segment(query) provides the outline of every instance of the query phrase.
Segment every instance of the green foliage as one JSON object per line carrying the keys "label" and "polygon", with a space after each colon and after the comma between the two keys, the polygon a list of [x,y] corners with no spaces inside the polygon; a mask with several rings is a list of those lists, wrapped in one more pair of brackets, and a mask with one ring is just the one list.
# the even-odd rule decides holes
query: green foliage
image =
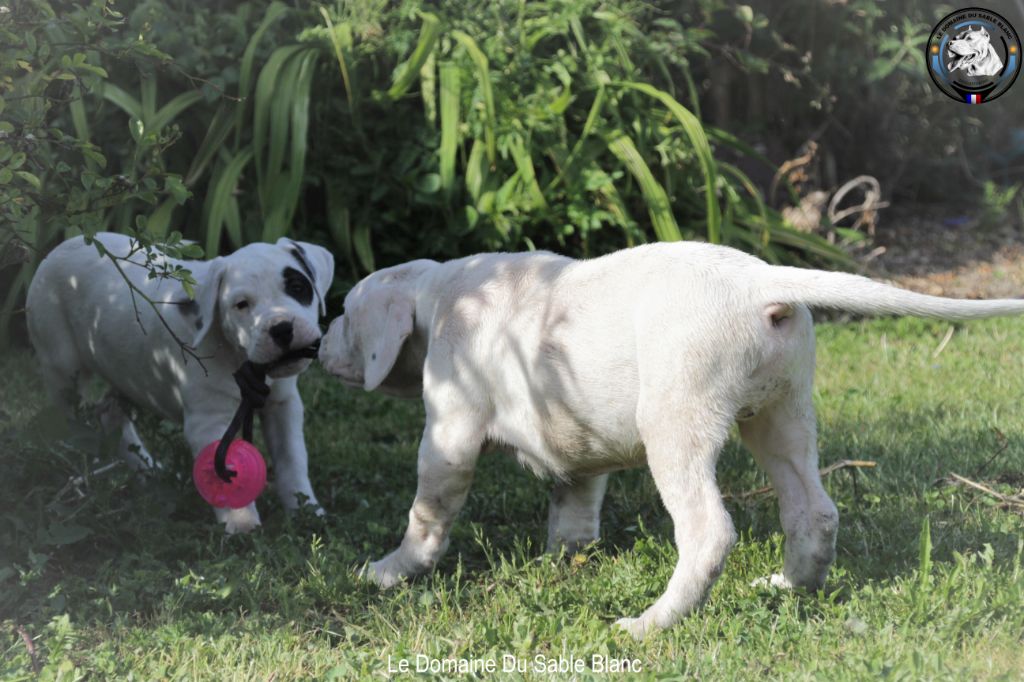
{"label": "green foliage", "polygon": [[[819,144],[819,161],[813,169],[823,189],[836,187],[850,178],[865,173],[875,176],[888,196],[903,201],[974,203],[984,180],[997,174],[1005,184],[1023,183],[1019,95],[982,111],[956,105],[932,85],[922,52],[934,24],[959,5],[912,0],[821,2],[814,0],[794,0],[783,3],[757,3],[729,13],[712,1],[701,3],[715,18],[709,23],[716,37],[706,44],[717,59],[713,67],[707,119],[750,142],[757,141],[777,163],[794,156],[809,139]],[[1009,3],[996,8],[1017,25],[1020,12]]]}
{"label": "green foliage", "polygon": [[[840,247],[790,228],[761,193],[779,162],[809,137],[820,140],[830,172],[867,172],[917,174],[931,162],[892,163],[892,150],[937,149],[969,149],[986,130],[1010,129],[1010,124],[980,126],[961,109],[929,126],[918,125],[933,98],[917,53],[936,8],[905,0],[889,15],[868,2],[753,7],[710,0],[605,3],[599,0],[397,2],[337,0],[323,5],[250,2],[182,5],[151,0],[93,0],[88,3],[16,3],[0,17],[0,219],[4,223],[2,264],[26,260],[0,273],[6,287],[0,329],[6,329],[41,254],[64,235],[107,229],[130,231],[144,225],[151,241],[178,231],[212,255],[286,234],[327,244],[337,252],[346,278],[413,257],[447,258],[483,250],[548,248],[583,257],[654,239],[694,238],[734,245],[774,262],[844,265],[851,261]],[[998,162],[1009,168],[1015,163],[1009,146]],[[999,116],[987,107],[976,116]],[[757,112],[737,119],[735,110]]]}
{"label": "green foliage", "polygon": [[[173,207],[183,204],[191,196],[178,174],[168,172],[160,160],[162,150],[173,143],[179,133],[171,121],[197,100],[196,93],[182,93],[159,110],[155,109],[155,82],[146,80],[141,102],[108,82],[109,72],[101,65],[104,41],[123,24],[123,16],[106,0],[56,10],[45,3],[15,3],[0,15],[0,202],[0,252],[3,266],[14,265],[0,274],[6,286],[0,313],[0,332],[5,332],[40,258],[58,237],[85,232],[90,234],[105,226],[119,207],[135,203],[160,206],[154,211],[156,231],[142,230],[145,243],[150,246],[165,233],[166,219]],[[98,127],[90,119],[83,92],[103,92],[109,101],[131,112],[130,128],[135,144],[129,164],[108,164],[109,150],[93,141]],[[125,59],[153,53],[146,45],[124,44]],[[138,223],[127,222],[121,226],[124,231],[145,225],[145,215]]]}
{"label": "green foliage", "polygon": [[1016,220],[1024,224],[1024,192],[1021,191],[1024,185],[1001,186],[993,181],[985,181],[982,186],[980,229],[987,230],[1005,230]]}
{"label": "green foliage", "polygon": [[[983,492],[943,480],[956,472],[1010,496],[1023,488],[1019,454],[1024,418],[1019,407],[1021,318],[964,324],[935,359],[949,323],[905,319],[819,326],[817,402],[822,466],[846,458],[875,459],[875,469],[837,471],[824,480],[841,513],[836,562],[823,593],[803,594],[751,586],[751,581],[780,570],[783,544],[775,498],[762,496],[727,503],[740,539],[702,610],[640,644],[610,627],[617,616],[638,614],[662,592],[676,562],[672,526],[647,471],[613,473],[602,515],[602,541],[573,556],[543,556],[549,483],[536,479],[501,451],[481,458],[468,500],[437,573],[382,593],[355,578],[358,567],[399,543],[416,487],[416,449],[424,418],[421,404],[346,389],[316,367],[302,376],[312,481],[329,516],[288,518],[269,491],[258,502],[265,526],[249,536],[225,538],[189,481],[190,450],[176,427],[147,418],[139,424],[142,437],[167,468],[142,482],[123,467],[90,475],[115,457],[115,444],[99,437],[89,411],[82,410],[85,428],[49,411],[29,355],[20,349],[0,359],[0,448],[5,454],[0,497],[0,679],[32,679],[32,659],[15,626],[33,639],[42,680],[73,673],[106,679],[263,679],[365,679],[386,674],[388,656],[545,656],[602,654],[641,659],[644,675],[708,679],[1017,679],[1023,669],[1024,517]],[[718,461],[719,487],[726,493],[741,493],[767,484],[748,452],[733,438]]]}
{"label": "green foliage", "polygon": [[[742,143],[701,123],[689,60],[703,59],[713,35],[705,26],[685,27],[678,14],[637,1],[608,5],[597,0],[502,1],[483,4],[452,0],[429,10],[417,0],[299,6],[242,2],[231,8],[158,2],[97,0],[79,5],[16,4],[0,17],[4,39],[0,75],[0,217],[14,228],[3,240],[34,250],[12,281],[0,326],[6,325],[41,254],[64,235],[143,228],[152,241],[176,231],[202,245],[208,255],[286,234],[331,242],[356,277],[376,266],[420,256],[451,257],[478,250],[548,248],[585,256],[652,239],[700,238],[734,244],[774,260],[817,259],[841,262],[844,254],[814,237],[788,235],[778,214],[765,208],[757,190],[739,170],[722,171],[718,152],[749,153]],[[685,106],[675,95],[679,82],[687,83]]]}

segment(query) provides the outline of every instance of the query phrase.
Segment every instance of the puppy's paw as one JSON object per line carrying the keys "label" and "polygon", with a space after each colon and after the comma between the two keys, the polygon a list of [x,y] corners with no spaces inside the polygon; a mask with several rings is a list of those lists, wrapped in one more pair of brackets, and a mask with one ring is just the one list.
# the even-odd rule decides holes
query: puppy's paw
{"label": "puppy's paw", "polygon": [[240,509],[217,509],[216,512],[217,519],[225,526],[225,532],[230,535],[251,532],[261,525],[260,517],[253,503],[248,506]]}
{"label": "puppy's paw", "polygon": [[648,620],[642,616],[635,618],[626,617],[618,619],[615,623],[615,627],[619,628],[626,631],[636,640],[642,640],[652,631],[657,628]]}
{"label": "puppy's paw", "polygon": [[751,587],[759,587],[764,588],[769,587],[773,587],[781,589],[793,589],[794,585],[782,574],[775,573],[770,576],[761,577],[751,582]]}
{"label": "puppy's paw", "polygon": [[294,514],[300,511],[303,513],[311,513],[321,518],[327,514],[316,498],[308,488],[301,488],[284,492],[279,494],[282,504],[285,508],[287,513]]}
{"label": "puppy's paw", "polygon": [[600,539],[595,535],[587,535],[570,539],[565,539],[559,536],[553,538],[549,538],[546,549],[546,553],[556,555],[563,553],[567,556],[571,556],[585,549]]}
{"label": "puppy's paw", "polygon": [[398,563],[393,557],[393,554],[378,561],[364,565],[359,574],[360,579],[368,580],[372,582],[382,589],[389,589],[404,581],[405,577],[404,572],[399,568]]}

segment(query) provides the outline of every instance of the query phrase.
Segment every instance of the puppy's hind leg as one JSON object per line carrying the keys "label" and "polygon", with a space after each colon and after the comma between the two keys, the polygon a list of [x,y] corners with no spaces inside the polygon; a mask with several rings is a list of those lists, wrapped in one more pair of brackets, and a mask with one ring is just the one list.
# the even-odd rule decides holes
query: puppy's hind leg
{"label": "puppy's hind leg", "polygon": [[838,510],[823,488],[819,473],[815,422],[809,382],[773,405],[766,407],[754,417],[739,423],[742,440],[768,475],[778,495],[781,521],[785,536],[783,575],[771,575],[770,583],[780,587],[802,587],[814,590],[822,586],[835,556],[835,542],[838,529]]}
{"label": "puppy's hind leg", "polygon": [[141,440],[137,432],[129,414],[118,398],[112,394],[108,394],[101,403],[98,410],[99,419],[104,432],[117,435],[119,439],[118,450],[118,455],[133,470],[137,472],[147,472],[159,468]]}
{"label": "puppy's hind leg", "polygon": [[42,328],[43,324],[36,314],[29,317],[29,331],[32,344],[37,353],[38,363],[46,390],[54,404],[70,413],[79,405],[79,383],[85,373],[72,334],[59,319],[45,320],[49,326]]}
{"label": "puppy's hind leg", "polygon": [[714,408],[720,402],[696,390],[688,394],[687,406],[680,412],[677,405],[673,410],[671,400],[649,400],[646,407],[642,398],[638,412],[638,423],[652,474],[662,500],[673,520],[678,556],[676,566],[664,594],[638,618],[623,618],[616,623],[639,639],[653,629],[669,627],[700,605],[724,566],[725,559],[736,540],[736,535],[715,480],[715,469],[719,451],[727,437],[731,419],[725,417],[723,410]]}
{"label": "puppy's hind leg", "polygon": [[558,484],[553,489],[550,496],[547,548],[547,552],[557,552],[563,548],[571,553],[598,539],[600,524],[600,511],[607,486],[608,474],[582,478],[571,483]]}

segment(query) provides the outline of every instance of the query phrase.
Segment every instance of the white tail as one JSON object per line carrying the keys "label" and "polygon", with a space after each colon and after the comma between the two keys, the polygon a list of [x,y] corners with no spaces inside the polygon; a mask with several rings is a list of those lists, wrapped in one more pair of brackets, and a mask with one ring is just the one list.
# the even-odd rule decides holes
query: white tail
{"label": "white tail", "polygon": [[773,266],[768,268],[767,280],[756,283],[765,306],[774,303],[803,304],[813,308],[828,308],[863,314],[888,314],[938,318],[952,320],[968,320],[1024,313],[1024,300],[1011,299],[979,300],[953,299],[915,293],[853,274],[787,267]]}

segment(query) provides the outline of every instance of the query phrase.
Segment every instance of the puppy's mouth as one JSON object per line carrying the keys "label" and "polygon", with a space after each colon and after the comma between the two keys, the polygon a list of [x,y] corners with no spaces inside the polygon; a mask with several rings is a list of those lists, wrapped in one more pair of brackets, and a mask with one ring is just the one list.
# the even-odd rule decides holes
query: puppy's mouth
{"label": "puppy's mouth", "polygon": [[342,383],[347,386],[351,388],[362,388],[364,385],[364,381],[362,377],[352,378],[348,377],[338,374],[333,375]]}
{"label": "puppy's mouth", "polygon": [[284,352],[275,359],[267,363],[260,363],[266,370],[269,376],[282,377],[297,373],[306,367],[312,359],[316,359],[320,348],[321,339],[317,338],[314,342],[304,347],[294,348]]}
{"label": "puppy's mouth", "polygon": [[343,384],[351,388],[362,388],[364,385],[364,377],[345,373],[337,368],[332,366],[329,363],[325,364],[321,358],[321,363],[332,377],[337,379]]}

